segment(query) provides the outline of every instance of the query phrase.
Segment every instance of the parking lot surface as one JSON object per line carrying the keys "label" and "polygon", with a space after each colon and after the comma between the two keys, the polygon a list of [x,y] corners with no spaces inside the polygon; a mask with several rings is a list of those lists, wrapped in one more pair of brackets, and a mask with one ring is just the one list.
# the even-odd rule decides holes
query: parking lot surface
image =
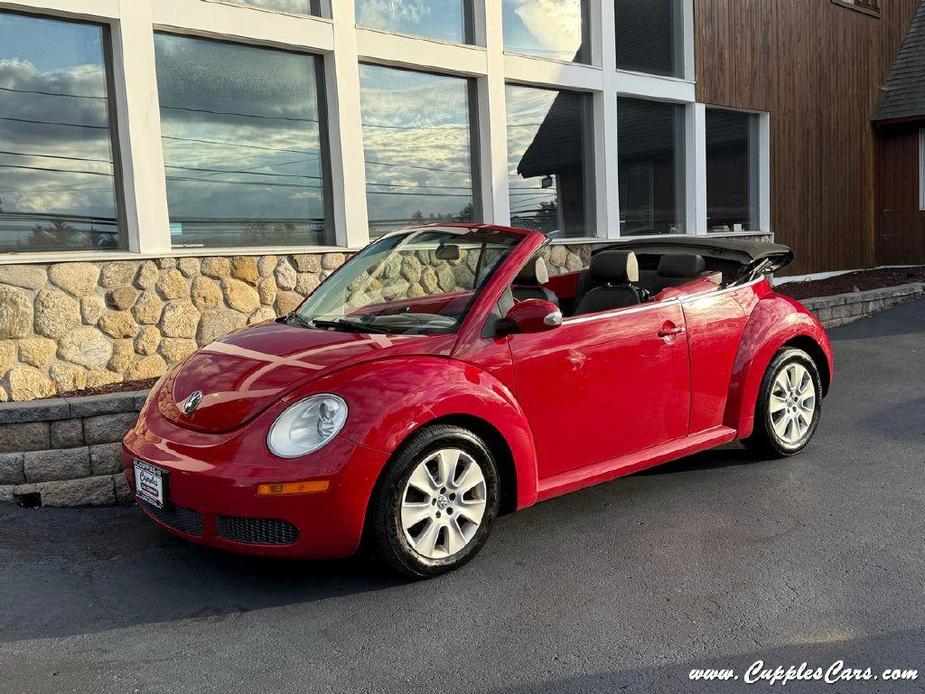
{"label": "parking lot surface", "polygon": [[[919,669],[918,681],[787,685],[786,691],[925,692],[925,302],[917,302],[832,331],[837,376],[817,436],[803,455],[783,461],[754,461],[738,445],[710,452],[536,506],[500,520],[487,547],[475,561],[453,574],[428,582],[400,583],[360,560],[326,563],[285,563],[232,556],[188,544],[159,531],[134,508],[53,510],[0,506],[0,692],[154,692],[605,692],[768,691],[767,685],[731,681],[704,687],[687,679],[693,668],[735,668],[737,675],[758,659],[770,666],[826,666],[840,658],[853,667]],[[581,424],[562,417],[563,436],[580,436]]]}

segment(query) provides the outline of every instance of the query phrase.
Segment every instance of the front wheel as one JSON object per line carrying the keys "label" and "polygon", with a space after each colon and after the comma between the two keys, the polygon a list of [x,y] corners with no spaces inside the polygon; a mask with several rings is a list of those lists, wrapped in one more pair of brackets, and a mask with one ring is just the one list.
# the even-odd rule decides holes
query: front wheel
{"label": "front wheel", "polygon": [[821,380],[817,366],[810,356],[801,349],[785,348],[778,352],[772,360],[763,378],[756,405],[754,431],[751,437],[743,442],[749,449],[764,457],[782,457],[794,455],[806,447],[816,430],[821,412],[822,391]]}
{"label": "front wheel", "polygon": [[435,425],[420,430],[409,439],[388,466],[373,496],[370,512],[370,529],[376,552],[391,568],[408,577],[424,578],[438,575],[460,567],[474,557],[484,544],[499,510],[499,483],[496,465],[487,446],[472,432],[457,426]]}

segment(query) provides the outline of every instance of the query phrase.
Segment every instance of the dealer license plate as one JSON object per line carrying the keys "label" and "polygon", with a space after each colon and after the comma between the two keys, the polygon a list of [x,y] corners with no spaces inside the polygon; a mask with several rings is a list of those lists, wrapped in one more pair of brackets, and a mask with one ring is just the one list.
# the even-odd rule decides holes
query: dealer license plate
{"label": "dealer license plate", "polygon": [[160,509],[165,507],[167,497],[166,493],[167,487],[167,472],[145,462],[136,459],[133,461],[134,467],[135,490],[138,498]]}

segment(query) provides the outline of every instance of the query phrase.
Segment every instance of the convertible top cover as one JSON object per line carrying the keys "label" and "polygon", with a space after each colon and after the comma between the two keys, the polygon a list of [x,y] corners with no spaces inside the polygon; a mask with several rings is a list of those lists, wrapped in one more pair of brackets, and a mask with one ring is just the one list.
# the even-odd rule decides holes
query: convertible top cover
{"label": "convertible top cover", "polygon": [[745,271],[766,273],[773,272],[789,265],[794,257],[793,251],[787,246],[759,241],[724,238],[697,237],[685,238],[656,238],[636,239],[615,242],[594,250],[592,255],[608,249],[619,249],[632,250],[638,253],[657,255],[667,254],[688,253],[741,263]]}

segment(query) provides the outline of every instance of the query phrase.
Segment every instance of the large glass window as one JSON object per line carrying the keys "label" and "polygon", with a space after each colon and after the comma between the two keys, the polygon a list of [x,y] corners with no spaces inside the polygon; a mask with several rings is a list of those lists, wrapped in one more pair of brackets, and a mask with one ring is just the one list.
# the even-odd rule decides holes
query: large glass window
{"label": "large glass window", "polygon": [[288,14],[323,16],[326,17],[330,16],[330,0],[211,0],[215,2],[252,7],[259,9]]}
{"label": "large glass window", "polygon": [[587,63],[590,59],[589,53],[587,0],[502,0],[504,48],[509,52],[562,61]]}
{"label": "large glass window", "polygon": [[683,76],[683,33],[682,0],[616,0],[616,40],[617,68],[626,70],[672,76]]}
{"label": "large glass window", "polygon": [[459,43],[471,42],[471,35],[469,10],[472,0],[356,0],[356,23],[360,26],[397,33],[412,35]]}
{"label": "large glass window", "polygon": [[751,230],[758,230],[760,225],[758,215],[758,139],[759,117],[755,114],[716,109],[706,109],[707,198],[708,230],[721,232]]}
{"label": "large glass window", "polygon": [[108,32],[101,26],[0,12],[0,252],[117,249],[120,245],[119,224],[107,70]]}
{"label": "large glass window", "polygon": [[363,125],[370,235],[374,237],[409,224],[438,221],[474,221],[481,214],[473,193],[472,154],[473,148],[470,116],[473,86],[468,79],[401,70],[363,64],[360,68]]}
{"label": "large glass window", "polygon": [[506,89],[507,102],[508,164],[512,226],[539,229],[554,238],[594,236],[590,227],[592,204],[589,184],[592,178],[587,170],[592,159],[590,96],[578,93],[509,85]]}
{"label": "large glass window", "polygon": [[174,247],[214,247],[284,245],[328,245],[334,242],[327,209],[325,129],[320,101],[321,60],[313,56],[159,33],[155,41],[171,237]]}
{"label": "large glass window", "polygon": [[683,106],[629,98],[618,98],[618,140],[621,235],[671,234],[684,232],[684,189]]}

